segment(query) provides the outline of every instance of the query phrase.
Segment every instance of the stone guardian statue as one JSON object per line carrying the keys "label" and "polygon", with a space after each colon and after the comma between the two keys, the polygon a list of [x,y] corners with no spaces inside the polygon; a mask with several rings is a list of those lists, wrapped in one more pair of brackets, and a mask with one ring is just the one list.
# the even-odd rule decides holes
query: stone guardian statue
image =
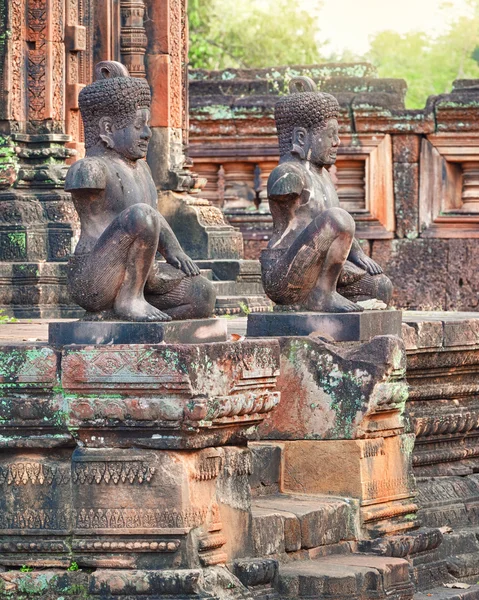
{"label": "stone guardian statue", "polygon": [[[122,64],[111,61],[97,63],[95,70],[96,81],[82,89],[79,96],[79,104],[84,126],[86,157],[74,163],[67,175],[65,189],[71,192],[81,225],[80,239],[68,266],[68,283],[70,293],[75,302],[87,311],[87,317],[96,320],[163,321],[209,317],[214,313],[215,293],[211,282],[200,275],[199,268],[183,251],[173,231],[157,209],[157,191],[145,159],[151,134],[149,124],[151,97],[149,85],[145,79],[132,78]],[[166,262],[157,260],[159,254]]]}
{"label": "stone guardian statue", "polygon": [[273,233],[267,249],[262,251],[261,260],[263,284],[267,294],[277,305],[286,305],[295,310],[339,313],[363,311],[358,301],[377,299],[383,307],[389,304],[393,287],[378,264],[365,254],[355,237],[355,223],[349,213],[340,207],[338,196],[326,167],[335,164],[339,145],[338,128],[339,103],[332,95],[318,92],[313,81],[306,77],[297,77],[290,82],[290,94],[280,98],[275,107],[275,118],[279,140],[280,162],[268,179],[267,190],[270,208],[273,219]]}

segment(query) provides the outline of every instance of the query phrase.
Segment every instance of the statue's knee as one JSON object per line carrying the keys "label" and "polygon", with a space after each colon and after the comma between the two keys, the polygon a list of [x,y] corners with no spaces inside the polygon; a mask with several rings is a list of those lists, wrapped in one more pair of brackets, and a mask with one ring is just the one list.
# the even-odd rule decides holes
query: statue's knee
{"label": "statue's knee", "polygon": [[193,278],[192,303],[194,305],[196,318],[201,318],[213,316],[216,300],[216,294],[215,289],[211,281],[201,276]]}
{"label": "statue's knee", "polygon": [[354,220],[350,214],[342,208],[338,207],[334,207],[325,211],[324,215],[330,222],[338,231],[340,233],[346,233],[354,236],[355,230],[355,224]]}
{"label": "statue's knee", "polygon": [[130,207],[124,211],[124,216],[126,228],[129,233],[137,235],[143,232],[155,232],[155,235],[159,229],[160,223],[159,212],[147,204],[143,203],[139,203]]}
{"label": "statue's knee", "polygon": [[393,285],[391,281],[385,274],[382,274],[378,276],[381,279],[378,283],[378,290],[376,296],[388,305],[392,299],[393,289]]}

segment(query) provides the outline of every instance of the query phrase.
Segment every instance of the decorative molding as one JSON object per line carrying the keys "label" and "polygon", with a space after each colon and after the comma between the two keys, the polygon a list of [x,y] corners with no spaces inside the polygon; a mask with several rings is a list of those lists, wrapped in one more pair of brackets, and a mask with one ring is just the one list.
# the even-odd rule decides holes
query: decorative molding
{"label": "decorative molding", "polygon": [[39,509],[25,508],[25,509],[9,512],[0,512],[0,530],[64,530],[68,528],[69,521],[65,510],[47,509]]}
{"label": "decorative molding", "polygon": [[120,483],[138,484],[149,483],[152,479],[156,469],[143,461],[109,461],[73,462],[72,469],[72,477],[73,483],[88,484],[112,483],[116,485]]}
{"label": "decorative molding", "polygon": [[138,540],[134,541],[128,540],[124,541],[118,540],[113,541],[74,539],[72,543],[72,550],[75,552],[148,552],[173,553],[177,551],[180,545],[180,540],[176,540],[166,539],[168,540],[142,541]]}
{"label": "decorative molding", "polygon": [[207,520],[208,508],[193,508],[181,511],[172,510],[125,508],[96,508],[94,509],[82,509],[74,512],[74,519],[75,527],[79,530],[100,530],[173,529],[195,528],[201,525]]}
{"label": "decorative molding", "polygon": [[53,483],[62,485],[70,482],[70,473],[59,469],[55,466],[51,466],[40,463],[13,463],[9,465],[0,465],[0,485],[25,485],[29,484],[36,485],[44,485],[51,486]]}

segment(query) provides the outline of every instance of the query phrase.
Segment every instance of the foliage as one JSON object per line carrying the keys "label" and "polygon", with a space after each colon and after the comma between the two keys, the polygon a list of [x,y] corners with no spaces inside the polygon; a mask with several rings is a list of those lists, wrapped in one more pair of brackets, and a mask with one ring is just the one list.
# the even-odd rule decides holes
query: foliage
{"label": "foliage", "polygon": [[27,572],[32,572],[34,570],[33,567],[25,565],[22,565],[21,569],[20,567],[20,572],[29,573]]}
{"label": "foliage", "polygon": [[79,570],[79,566],[78,566],[77,562],[73,561],[67,569],[67,571],[77,571]]}
{"label": "foliage", "polygon": [[479,53],[479,0],[469,0],[471,17],[454,17],[450,5],[446,4],[443,7],[445,17],[450,23],[448,30],[443,34],[435,38],[428,37],[422,32],[413,32],[402,35],[392,31],[382,31],[371,40],[371,49],[366,58],[376,65],[380,77],[405,78],[408,84],[407,108],[423,108],[428,96],[449,92],[455,79],[479,78],[479,65],[476,57]]}
{"label": "foliage", "polygon": [[191,67],[212,69],[262,67],[277,65],[314,64],[321,60],[319,45],[316,38],[318,33],[317,25],[318,9],[304,11],[299,0],[190,0],[188,10],[190,34],[190,50],[189,59]]}
{"label": "foliage", "polygon": [[451,3],[444,2],[442,8],[444,21],[450,24],[448,29],[436,38],[417,30],[403,35],[393,31],[382,31],[371,38],[371,47],[366,56],[354,56],[348,49],[340,56],[326,56],[318,41],[321,2],[314,2],[316,10],[304,10],[305,3],[297,0],[190,0],[188,9],[190,29],[190,65],[195,68],[220,69],[240,67],[249,68],[310,64],[335,60],[346,62],[368,60],[376,66],[380,77],[406,79],[409,89],[406,101],[407,108],[423,108],[428,96],[449,92],[456,78],[479,78],[479,0],[468,0],[470,16],[457,16]]}
{"label": "foliage", "polygon": [[11,317],[5,314],[4,310],[2,309],[0,309],[0,324],[5,323],[13,323],[17,322],[17,319],[15,317]]}

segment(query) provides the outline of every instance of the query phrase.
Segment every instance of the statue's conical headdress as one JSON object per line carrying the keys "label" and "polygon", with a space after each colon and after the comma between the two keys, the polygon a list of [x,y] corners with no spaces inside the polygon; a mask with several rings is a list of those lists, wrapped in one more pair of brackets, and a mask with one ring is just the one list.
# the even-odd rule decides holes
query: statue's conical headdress
{"label": "statue's conical headdress", "polygon": [[132,78],[125,66],[118,62],[112,61],[102,61],[95,66],[95,81],[82,89],[79,95],[79,105],[84,125],[85,135],[85,144],[86,148],[93,146],[100,140],[99,120],[103,117],[110,117],[118,129],[128,126],[134,119],[138,108],[150,108],[151,102],[151,92],[146,79]]}
{"label": "statue's conical headdress", "polygon": [[294,77],[289,84],[290,94],[282,97],[275,105],[275,118],[279,141],[280,155],[287,154],[291,149],[293,131],[295,127],[303,127],[307,129],[320,129],[324,127],[329,119],[338,118],[339,114],[339,104],[335,97],[327,93],[318,92],[314,81],[308,77]]}

